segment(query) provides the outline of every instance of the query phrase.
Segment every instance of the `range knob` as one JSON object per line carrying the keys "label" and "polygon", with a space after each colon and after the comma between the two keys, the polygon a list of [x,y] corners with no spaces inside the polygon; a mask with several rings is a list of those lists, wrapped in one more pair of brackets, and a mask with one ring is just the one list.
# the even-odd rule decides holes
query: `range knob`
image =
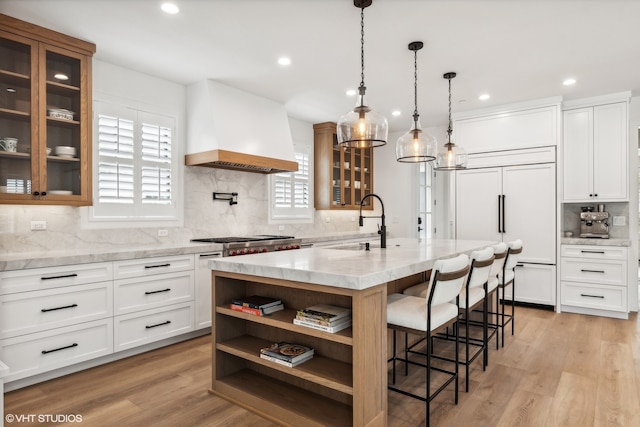
{"label": "range knob", "polygon": [[269,251],[268,250],[266,247],[263,247],[261,250],[261,252],[265,253]]}

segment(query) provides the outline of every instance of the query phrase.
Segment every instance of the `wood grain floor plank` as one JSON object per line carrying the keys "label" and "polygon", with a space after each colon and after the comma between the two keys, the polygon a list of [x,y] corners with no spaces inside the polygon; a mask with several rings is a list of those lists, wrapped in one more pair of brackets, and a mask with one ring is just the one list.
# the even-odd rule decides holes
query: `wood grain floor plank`
{"label": "wood grain floor plank", "polygon": [[[640,404],[640,331],[637,314],[631,314],[629,321],[516,307],[516,336],[506,335],[505,347],[495,351],[495,342],[490,347],[489,367],[484,372],[480,363],[471,364],[470,393],[463,392],[464,369],[460,369],[460,388],[459,405],[453,404],[453,389],[446,390],[432,402],[431,418],[433,427],[467,426],[477,427],[511,426],[588,427],[636,425]],[[211,345],[209,335],[4,394],[5,412],[13,414],[82,414],[85,426],[134,427],[142,426],[273,427],[272,423],[207,392],[211,379]],[[389,391],[389,427],[414,427],[425,423],[424,403]],[[421,372],[403,381],[418,388],[425,375]],[[41,427],[48,424],[33,422],[19,425]],[[65,425],[60,423],[49,423],[53,426]]]}

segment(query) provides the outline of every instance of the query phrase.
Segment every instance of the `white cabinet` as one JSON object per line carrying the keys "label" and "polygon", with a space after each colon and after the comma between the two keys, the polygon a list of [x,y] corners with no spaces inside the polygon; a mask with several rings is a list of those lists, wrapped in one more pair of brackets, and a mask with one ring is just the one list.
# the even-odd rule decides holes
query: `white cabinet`
{"label": "white cabinet", "polygon": [[114,346],[116,352],[188,332],[194,330],[194,254],[147,258],[114,262],[114,314]]}
{"label": "white cabinet", "polygon": [[627,298],[628,288],[627,282],[628,260],[628,251],[626,247],[620,247],[576,245],[561,245],[561,310],[564,311],[620,318],[628,318],[628,302]]}
{"label": "white cabinet", "polygon": [[566,110],[564,114],[564,164],[563,201],[570,202],[628,201],[629,176],[628,169],[627,106],[626,101],[590,107]]}
{"label": "white cabinet", "polygon": [[12,381],[113,353],[113,291],[111,262],[80,265],[0,272],[0,358],[12,368],[5,380]]}
{"label": "white cabinet", "polygon": [[[520,257],[521,266],[517,271],[515,299],[519,301],[547,305],[556,305],[556,282],[554,273],[556,261],[556,195],[555,162],[535,164],[522,164],[515,166],[486,167],[456,171],[456,238],[461,239],[503,241],[507,242],[518,239],[523,240],[523,251]],[[517,157],[513,151],[501,162],[516,164],[530,162],[529,154],[535,154],[535,159],[539,161],[540,153],[528,151],[524,157]],[[474,166],[474,155],[470,155],[470,166]],[[484,167],[486,157],[484,152],[482,163]],[[547,157],[547,162],[555,156]]]}
{"label": "white cabinet", "polygon": [[212,326],[211,299],[211,290],[212,286],[211,279],[212,275],[209,266],[209,259],[217,258],[222,256],[222,252],[209,252],[209,253],[196,254],[195,287],[195,328],[200,329]]}

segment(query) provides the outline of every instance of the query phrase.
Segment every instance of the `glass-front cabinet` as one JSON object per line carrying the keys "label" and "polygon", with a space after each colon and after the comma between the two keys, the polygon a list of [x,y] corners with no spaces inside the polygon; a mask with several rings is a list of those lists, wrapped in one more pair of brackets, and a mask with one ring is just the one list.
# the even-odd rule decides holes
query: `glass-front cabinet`
{"label": "glass-front cabinet", "polygon": [[[347,210],[360,209],[360,201],[365,195],[373,192],[373,149],[346,148],[337,144],[336,123],[332,122],[314,124],[314,148],[315,180],[314,193],[316,209],[342,209]],[[363,209],[371,210],[373,206],[372,199],[368,198],[363,205]]]}
{"label": "glass-front cabinet", "polygon": [[53,32],[4,15],[0,15],[0,203],[86,205],[91,204],[91,58],[95,50],[95,45]]}

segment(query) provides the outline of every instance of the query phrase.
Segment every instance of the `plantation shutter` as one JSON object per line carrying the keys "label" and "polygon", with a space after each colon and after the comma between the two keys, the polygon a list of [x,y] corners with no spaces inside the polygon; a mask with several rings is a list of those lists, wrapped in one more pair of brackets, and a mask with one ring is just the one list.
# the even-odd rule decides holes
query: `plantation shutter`
{"label": "plantation shutter", "polygon": [[295,157],[298,164],[298,172],[286,172],[275,174],[271,176],[271,195],[272,203],[270,215],[272,219],[305,219],[312,218],[312,206],[310,200],[310,156],[307,149],[303,148],[295,151]]}

